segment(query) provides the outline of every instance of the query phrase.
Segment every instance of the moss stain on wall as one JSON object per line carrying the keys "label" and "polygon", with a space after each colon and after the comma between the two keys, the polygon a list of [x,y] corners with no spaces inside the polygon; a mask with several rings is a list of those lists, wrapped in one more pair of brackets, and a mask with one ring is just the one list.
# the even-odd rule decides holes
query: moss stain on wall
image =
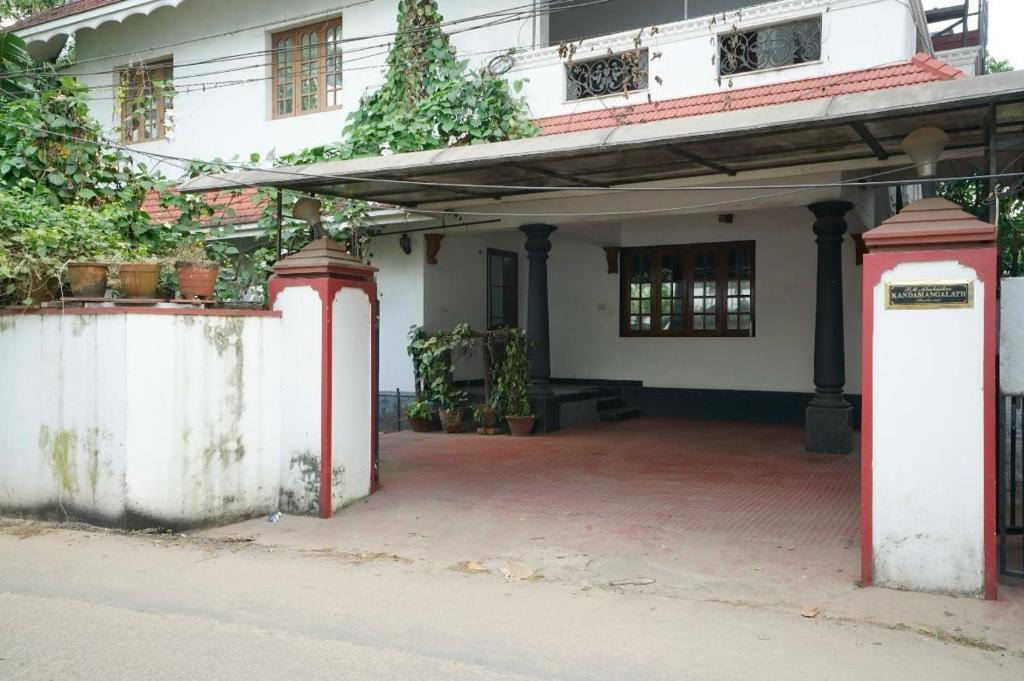
{"label": "moss stain on wall", "polygon": [[59,429],[52,432],[46,425],[40,427],[39,440],[39,446],[44,458],[49,461],[57,483],[64,492],[71,494],[76,490],[74,454],[77,447],[77,434],[72,430]]}

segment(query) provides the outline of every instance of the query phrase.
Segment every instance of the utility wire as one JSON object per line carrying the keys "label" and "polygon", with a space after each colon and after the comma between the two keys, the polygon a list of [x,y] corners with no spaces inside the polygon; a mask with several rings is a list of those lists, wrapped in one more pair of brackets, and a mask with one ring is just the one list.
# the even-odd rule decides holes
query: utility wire
{"label": "utility wire", "polygon": [[[395,38],[401,35],[421,33],[436,29],[440,29],[449,35],[475,30],[582,7],[603,4],[618,0],[592,0],[579,4],[571,4],[575,0],[546,0],[536,6],[531,3],[444,21],[439,24],[400,31],[374,33],[340,38],[337,43],[348,43],[383,38]],[[144,52],[154,52],[176,46],[233,35],[252,30],[282,25],[306,18],[322,16],[328,21],[340,11],[368,3],[374,0],[363,0],[339,8],[324,10],[294,18],[285,18],[262,24],[222,33],[149,47],[144,50],[137,50],[76,61],[72,66],[132,56]],[[178,64],[182,66],[201,65],[265,55],[295,49],[290,47],[229,54],[202,60]],[[51,77],[50,73],[40,73],[40,67],[19,72],[7,72],[4,77],[34,76],[45,78]],[[444,30],[448,27],[488,19],[493,21],[477,26],[465,27],[450,31]],[[388,46],[388,42],[355,48],[356,51]],[[104,70],[71,75],[106,75],[110,70]]]}

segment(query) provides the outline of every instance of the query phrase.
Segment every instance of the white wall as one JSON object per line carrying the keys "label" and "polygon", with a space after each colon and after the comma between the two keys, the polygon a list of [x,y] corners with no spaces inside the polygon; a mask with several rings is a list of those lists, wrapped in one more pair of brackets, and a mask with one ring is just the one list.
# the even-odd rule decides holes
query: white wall
{"label": "white wall", "polygon": [[[631,93],[629,99],[616,95],[566,103],[565,66],[556,46],[516,56],[517,65],[506,76],[510,79],[528,79],[522,91],[535,118],[596,110],[625,104],[658,101],[854,71],[884,65],[909,61],[916,51],[917,35],[908,3],[904,0],[807,0],[765,3],[722,15],[707,16],[659,26],[656,36],[645,31],[641,41],[651,54],[661,53],[661,57],[650,61],[648,90]],[[822,57],[819,62],[737,75],[719,80],[716,35],[724,32],[805,18],[822,16]],[[577,61],[632,50],[637,30],[585,40],[573,57]]]}
{"label": "white wall", "polygon": [[[353,39],[394,32],[397,0],[376,0],[362,4],[332,2],[328,0],[217,0],[188,0],[179,7],[158,9],[149,16],[135,15],[122,22],[79,31],[76,50],[81,63],[72,70],[95,91],[91,113],[111,130],[116,124],[113,97],[114,70],[130,62],[173,56],[176,88],[173,139],[136,145],[141,150],[203,159],[240,157],[247,160],[250,153],[286,152],[339,140],[348,114],[357,107],[360,98],[380,83],[389,37]],[[343,105],[339,110],[275,120],[270,115],[269,57],[265,55],[273,32],[314,21],[319,17],[297,21],[293,18],[346,6],[341,16],[345,59]],[[527,18],[511,23],[463,32],[481,21],[451,26],[452,41],[461,55],[477,67],[508,47],[531,47],[533,21]],[[440,10],[448,21],[524,4],[519,0],[492,0],[485,5],[471,0],[442,0]],[[162,49],[153,47],[269,23],[266,27]],[[253,81],[234,85],[184,93],[189,84]],[[250,56],[226,62],[197,63],[242,53]],[[175,176],[179,169],[163,164],[164,172]],[[103,57],[129,52],[132,56]]]}
{"label": "white wall", "polygon": [[[308,22],[294,18],[339,7],[329,0],[295,0],[285,3],[272,0],[187,0],[177,7],[167,7],[77,32],[77,54],[81,62],[71,70],[93,90],[92,114],[109,129],[116,125],[113,90],[115,71],[129,63],[173,56],[176,88],[172,139],[136,145],[140,150],[192,158],[248,158],[249,153],[286,152],[339,140],[347,117],[364,94],[378,86],[382,75],[388,37],[360,38],[394,32],[397,0],[377,0],[344,8],[342,20],[345,56],[343,105],[339,110],[275,120],[271,116],[268,56],[271,33]],[[725,23],[720,15],[660,25],[658,35],[644,37],[643,44],[663,56],[650,62],[650,90],[633,95],[634,102],[664,99],[838,73],[910,60],[918,39],[906,0],[783,0],[744,8],[740,13],[730,12]],[[527,79],[523,92],[533,116],[542,117],[627,104],[621,97],[565,103],[565,67],[555,48],[529,49],[547,39],[548,23],[572,22],[572,13],[533,20],[527,16],[508,23],[482,28],[480,19],[447,27],[459,54],[477,68],[508,49],[523,49],[507,79]],[[823,57],[819,63],[740,75],[718,81],[713,37],[720,31],[788,21],[816,15],[823,16]],[[525,5],[521,0],[495,0],[484,4],[470,0],[440,0],[440,10],[448,21]],[[586,40],[574,57],[578,60],[632,48],[636,30]],[[625,4],[613,10],[631,14],[624,24],[648,21]],[[202,63],[242,54],[251,55],[230,61]],[[171,176],[180,170],[166,162],[162,167]],[[208,84],[207,89],[187,91],[189,84]],[[154,47],[190,40],[196,41],[164,48]],[[242,27],[271,24],[235,33]],[[870,36],[870,49],[865,49],[865,36]],[[589,16],[594,8],[578,10]]]}
{"label": "white wall", "polygon": [[[736,212],[734,224],[719,224],[716,215],[692,215],[589,225],[565,225],[554,233],[548,267],[552,373],[559,378],[642,380],[645,386],[813,392],[813,351],[816,273],[816,246],[812,229],[814,217],[805,207]],[[603,246],[638,246],[755,240],[756,334],[754,338],[640,338],[619,336],[619,275],[608,274]],[[423,266],[424,325],[430,329],[448,329],[464,321],[479,329],[486,325],[486,250],[490,247],[519,253],[520,325],[526,324],[528,262],[523,247],[525,236],[514,230],[461,233],[448,229],[436,264]],[[860,392],[860,306],[861,268],[856,263],[854,244],[848,237],[843,244],[847,393]],[[401,364],[405,346],[384,348],[385,326],[400,327],[387,307],[382,308],[382,367]],[[397,257],[377,260],[382,282],[394,270],[407,272],[406,261]],[[458,378],[479,378],[483,373],[477,357],[459,366]],[[860,231],[858,219],[853,212],[848,217],[852,231]],[[382,378],[382,389],[392,389]]]}
{"label": "white wall", "polygon": [[281,421],[286,426],[281,429],[280,450],[280,507],[285,512],[311,514],[319,513],[321,430],[322,342],[323,302],[319,293],[310,286],[292,286],[284,289],[275,300],[273,309],[282,312],[281,346],[288,359],[287,368],[281,379]]}
{"label": "white wall", "polygon": [[9,512],[57,513],[62,506],[69,514],[108,524],[186,526],[263,513],[278,505],[279,319],[266,317],[205,315],[69,314],[17,314],[0,316],[0,424],[0,507]]}
{"label": "white wall", "polygon": [[380,356],[379,371],[379,383],[381,391],[388,392],[398,389],[408,392],[413,390],[414,384],[411,361],[406,351],[407,339],[410,327],[424,325],[424,246],[422,233],[409,234],[413,249],[408,256],[400,250],[398,234],[381,236],[373,239],[369,247],[369,263],[379,268],[377,280],[380,316],[379,329]]}
{"label": "white wall", "polygon": [[[984,308],[986,297],[995,294],[977,280],[975,271],[952,261],[906,263],[884,273],[874,289],[872,491],[874,581],[878,586],[979,595],[983,587],[984,398],[983,368]],[[967,309],[885,310],[884,282],[974,279],[974,306]]]}
{"label": "white wall", "polygon": [[1000,305],[1000,320],[999,371],[1000,391],[1004,393],[1024,394],[1024,336],[1021,332],[1024,328],[1024,278],[1005,278],[1001,280]]}
{"label": "white wall", "polygon": [[371,304],[366,292],[352,288],[341,288],[332,302],[332,342],[332,433],[331,470],[332,511],[338,511],[345,505],[370,494],[372,438],[372,413],[377,406],[372,398],[372,385],[371,336],[372,331]]}

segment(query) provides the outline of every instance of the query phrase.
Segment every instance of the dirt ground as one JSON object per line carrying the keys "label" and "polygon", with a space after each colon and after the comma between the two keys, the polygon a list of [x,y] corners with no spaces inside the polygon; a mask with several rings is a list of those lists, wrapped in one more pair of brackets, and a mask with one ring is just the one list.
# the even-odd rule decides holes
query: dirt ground
{"label": "dirt ground", "polygon": [[[1024,640],[1019,613],[1007,604],[866,589],[831,594],[813,589],[793,601],[785,588],[773,599],[749,598],[764,592],[738,580],[696,576],[684,587],[676,582],[681,573],[629,570],[604,559],[563,558],[543,550],[523,558],[470,556],[451,563],[445,553],[374,548],[371,542],[355,541],[327,548],[294,540],[299,528],[311,534],[325,527],[319,520],[286,516],[261,538],[247,531],[256,523],[194,535],[126,534],[19,521],[0,522],[0,678],[8,679],[280,679],[292,674],[311,679],[862,679],[1019,679],[1024,671]],[[560,559],[573,564],[552,570]]]}

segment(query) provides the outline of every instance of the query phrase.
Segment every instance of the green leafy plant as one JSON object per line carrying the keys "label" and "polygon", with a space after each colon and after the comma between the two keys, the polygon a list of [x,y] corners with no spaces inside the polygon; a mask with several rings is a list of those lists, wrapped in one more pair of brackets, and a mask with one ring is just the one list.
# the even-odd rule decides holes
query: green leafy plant
{"label": "green leafy plant", "polygon": [[431,418],[432,414],[431,404],[427,401],[415,400],[408,403],[406,411],[406,414],[409,419],[421,419],[425,420]]}
{"label": "green leafy plant", "polygon": [[454,364],[457,358],[471,352],[475,336],[469,326],[463,323],[458,325],[450,332],[428,332],[421,327],[414,327],[410,330],[408,352],[413,362],[417,401],[423,401],[437,405],[441,409],[450,410],[464,407],[468,400],[468,394],[456,386]]}
{"label": "green leafy plant", "polygon": [[73,261],[94,261],[107,262],[143,257],[147,254],[146,247],[130,242],[119,228],[132,211],[118,204],[109,204],[97,209],[76,204],[55,207],[40,196],[16,190],[0,190],[0,305],[36,302],[42,291],[40,287],[47,281],[54,287],[59,282],[65,266]]}
{"label": "green leafy plant", "polygon": [[500,345],[500,353],[496,347],[491,356],[500,357],[492,366],[492,387],[491,404],[500,415],[516,417],[533,415],[529,400],[529,366],[527,356],[527,340],[524,330],[516,328],[507,328],[489,334],[488,342],[494,346]]}

